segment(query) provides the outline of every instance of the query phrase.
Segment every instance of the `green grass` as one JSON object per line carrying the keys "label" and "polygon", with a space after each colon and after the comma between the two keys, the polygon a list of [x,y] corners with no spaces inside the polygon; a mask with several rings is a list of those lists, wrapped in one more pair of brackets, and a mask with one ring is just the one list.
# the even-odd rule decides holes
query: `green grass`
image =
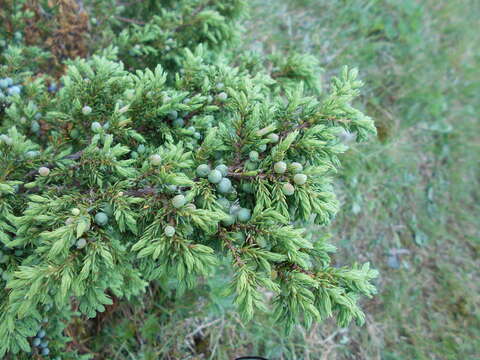
{"label": "green grass", "polygon": [[[480,359],[480,262],[478,256],[480,245],[480,169],[479,165],[480,143],[480,32],[480,4],[477,0],[423,1],[404,0],[400,1],[255,0],[246,33],[250,46],[266,52],[292,50],[309,53],[318,58],[324,70],[324,83],[345,64],[358,67],[366,85],[358,104],[376,120],[379,136],[367,144],[352,147],[345,155],[337,186],[342,208],[329,230],[339,250],[334,260],[339,264],[369,261],[382,273],[378,281],[379,295],[363,303],[367,318],[365,326],[340,329],[330,320],[307,331],[298,326],[291,337],[285,338],[269,317],[258,316],[251,324],[242,325],[229,301],[220,295],[225,279],[219,276],[195,292],[174,300],[163,296],[162,289],[153,288],[143,304],[118,310],[123,320],[110,320],[117,324],[115,332],[104,331],[102,343],[90,342],[91,347],[107,359],[228,359],[247,354],[256,354],[275,359]],[[400,248],[400,269],[392,269],[387,265],[388,253]],[[110,347],[114,337],[124,345]],[[143,313],[145,308],[154,308],[147,314]]]}
{"label": "green grass", "polygon": [[[265,51],[288,49],[311,52],[320,60],[327,79],[344,64],[358,66],[366,85],[360,102],[368,114],[375,118],[380,137],[369,144],[353,148],[346,154],[338,188],[343,205],[331,229],[341,250],[336,258],[340,264],[355,261],[371,261],[381,272],[378,296],[365,304],[367,323],[363,328],[351,327],[344,335],[344,340],[334,338],[330,343],[319,347],[311,344],[317,353],[315,358],[450,359],[466,358],[472,359],[480,357],[479,268],[478,254],[480,231],[478,216],[480,128],[478,116],[480,81],[479,35],[473,30],[479,26],[480,3],[472,1],[273,1],[267,6],[259,2],[258,16],[251,19],[255,32],[251,36],[269,44]],[[398,270],[387,267],[387,254],[393,249],[401,249],[408,253],[400,256],[402,266]],[[337,331],[333,324],[319,327],[320,338]]]}

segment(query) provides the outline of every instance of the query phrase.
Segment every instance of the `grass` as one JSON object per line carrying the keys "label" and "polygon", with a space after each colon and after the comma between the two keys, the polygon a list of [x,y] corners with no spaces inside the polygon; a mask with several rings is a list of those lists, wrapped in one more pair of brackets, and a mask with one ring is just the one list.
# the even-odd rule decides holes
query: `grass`
{"label": "grass", "polygon": [[[343,206],[331,229],[340,251],[336,258],[338,262],[371,261],[381,272],[378,297],[364,304],[368,315],[366,327],[353,327],[320,348],[311,342],[312,349],[318,350],[314,358],[443,359],[478,358],[480,346],[478,247],[480,234],[478,215],[480,127],[478,119],[480,80],[478,44],[480,37],[471,30],[480,24],[473,14],[480,10],[480,3],[471,1],[370,1],[286,1],[270,2],[269,7],[259,2],[259,15],[251,19],[254,39],[268,42],[266,51],[286,49],[311,52],[320,60],[327,79],[344,64],[358,66],[366,84],[361,102],[367,113],[375,118],[380,137],[369,144],[353,148],[346,154],[338,188]],[[400,269],[393,269],[388,266],[388,254],[399,251]],[[326,325],[319,328],[320,339],[336,332],[334,325]]]}
{"label": "grass", "polygon": [[[329,229],[339,250],[334,260],[340,264],[369,261],[382,272],[378,282],[379,295],[363,304],[367,317],[366,326],[340,329],[330,320],[307,331],[299,326],[291,337],[285,338],[268,317],[259,317],[247,325],[242,325],[229,301],[220,295],[225,279],[219,276],[202,289],[175,300],[175,307],[169,305],[171,299],[163,298],[161,289],[151,288],[152,294],[133,309],[125,309],[124,320],[97,345],[97,351],[112,359],[229,359],[247,354],[257,354],[273,359],[475,359],[480,358],[480,281],[478,252],[480,248],[480,176],[479,157],[480,63],[479,2],[474,0],[376,1],[372,0],[344,1],[312,0],[253,0],[254,10],[247,26],[249,44],[266,52],[290,50],[310,53],[319,59],[324,70],[324,83],[345,64],[358,67],[366,84],[359,105],[376,120],[379,136],[367,144],[352,147],[345,155],[337,186],[342,209]],[[132,343],[139,332],[146,342],[139,348]],[[113,349],[107,345],[114,338],[124,343],[122,347]],[[155,308],[147,316],[143,312],[144,308]]]}

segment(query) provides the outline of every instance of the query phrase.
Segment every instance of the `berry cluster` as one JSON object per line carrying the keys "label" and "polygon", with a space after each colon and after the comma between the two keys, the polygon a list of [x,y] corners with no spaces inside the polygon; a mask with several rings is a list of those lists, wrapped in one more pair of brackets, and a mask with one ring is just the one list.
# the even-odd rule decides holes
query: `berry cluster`
{"label": "berry cluster", "polygon": [[[103,125],[99,122],[95,121],[91,123],[90,128],[92,132],[96,133],[100,133],[105,131],[109,129],[110,128],[110,124],[107,120]],[[93,111],[92,107],[86,105],[82,107],[81,111],[84,116],[89,116],[91,115]],[[72,130],[72,137],[76,138],[80,135],[79,134],[77,129],[73,129],[75,130]],[[123,108],[125,109],[120,109],[120,111],[124,111],[129,108],[127,107]]]}
{"label": "berry cluster", "polygon": [[[188,113],[183,113],[180,115],[177,110],[173,110],[168,113],[167,117],[171,122],[172,126],[177,129],[184,128],[186,124],[184,117],[188,116]],[[192,125],[185,129],[188,130],[193,138],[199,141],[202,137],[201,133],[194,127]],[[182,101],[185,103],[189,103],[191,99],[187,98],[186,98]],[[163,100],[171,100],[167,98]],[[209,101],[213,101],[213,97],[212,99]]]}
{"label": "berry cluster", "polygon": [[[44,317],[41,321],[41,329],[37,332],[36,336],[31,339],[32,352],[31,355],[36,353],[44,357],[48,357],[51,352],[49,345],[50,341],[48,339],[46,327],[48,325],[49,321],[48,317]],[[51,305],[45,305],[44,309],[46,313],[51,309]],[[55,357],[54,360],[60,360],[60,357]]]}
{"label": "berry cluster", "polygon": [[185,124],[185,122],[183,118],[179,116],[178,112],[176,110],[172,110],[174,111],[169,112],[168,117],[172,122],[173,127],[178,128],[180,128],[184,126]]}
{"label": "berry cluster", "polygon": [[221,198],[217,200],[217,202],[225,212],[229,215],[227,219],[222,220],[222,224],[225,226],[230,226],[237,222],[244,223],[248,221],[251,217],[251,210],[247,208],[244,208],[238,205],[238,201],[231,202],[225,198]]}
{"label": "berry cluster", "polygon": [[7,145],[12,145],[13,141],[10,136],[9,136],[5,134],[0,134],[0,143],[3,143]]}
{"label": "berry cluster", "polygon": [[[94,221],[98,226],[102,227],[107,225],[109,221],[109,215],[111,215],[111,209],[109,205],[105,204],[105,212],[101,211],[97,212],[94,217]],[[79,237],[72,245],[72,246],[80,250],[84,248],[88,244],[88,239],[83,237]],[[75,217],[79,216],[81,212],[79,208],[74,208],[71,210],[71,214],[74,217],[68,217],[65,222],[66,225],[69,225],[75,222]],[[87,223],[85,223],[85,231],[88,231],[90,229],[90,225]]]}
{"label": "berry cluster", "polygon": [[196,172],[197,176],[203,178],[207,178],[210,183],[216,185],[217,192],[232,199],[233,203],[225,197],[218,198],[217,202],[220,208],[229,215],[228,218],[223,220],[222,223],[226,226],[232,225],[236,222],[247,222],[251,216],[251,211],[250,209],[239,206],[239,200],[234,198],[237,193],[236,189],[232,184],[231,180],[227,178],[229,169],[225,164],[219,164],[213,169],[207,164],[202,164],[197,167]]}
{"label": "berry cluster", "polygon": [[[279,161],[274,164],[274,172],[278,174],[285,174],[289,170],[293,175],[292,179],[295,184],[300,186],[305,184],[308,178],[306,174],[301,173],[303,170],[303,165],[297,162],[292,162],[289,167],[284,161]],[[282,192],[287,196],[293,195],[295,191],[295,188],[289,181],[282,186]]]}
{"label": "berry cluster", "polygon": [[97,212],[94,218],[96,224],[100,226],[104,226],[108,223],[109,219],[108,215],[104,212]]}
{"label": "berry cluster", "polygon": [[10,103],[11,101],[10,97],[16,96],[21,94],[22,89],[22,85],[18,84],[15,84],[14,80],[9,77],[4,78],[0,79],[0,102]]}
{"label": "berry cluster", "polygon": [[[38,353],[44,356],[48,356],[50,353],[50,349],[48,348],[49,342],[50,341],[46,339],[46,331],[42,328],[33,339],[31,343],[32,347],[37,349]],[[41,321],[45,323],[48,322],[48,318],[45,318]]]}
{"label": "berry cluster", "polygon": [[58,91],[58,86],[56,82],[51,82],[48,87],[48,90],[50,93],[54,93]]}

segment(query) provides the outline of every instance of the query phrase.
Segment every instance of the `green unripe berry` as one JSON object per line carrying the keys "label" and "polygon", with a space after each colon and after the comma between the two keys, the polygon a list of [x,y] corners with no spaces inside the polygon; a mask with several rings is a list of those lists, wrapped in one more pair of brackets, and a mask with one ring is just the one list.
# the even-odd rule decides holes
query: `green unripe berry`
{"label": "green unripe berry", "polygon": [[146,148],[144,144],[140,144],[139,146],[138,144],[137,151],[139,154],[143,154],[145,152]]}
{"label": "green unripe berry", "polygon": [[185,124],[185,123],[184,119],[179,117],[180,118],[176,118],[172,123],[174,127],[179,128],[184,126]]}
{"label": "green unripe berry", "polygon": [[10,96],[19,95],[21,92],[21,87],[17,86],[14,86],[10,87],[7,91],[7,92]]}
{"label": "green unripe berry", "polygon": [[2,275],[2,279],[5,281],[9,281],[11,279],[12,275],[6,272],[3,272]]}
{"label": "green unripe berry", "polygon": [[258,149],[259,152],[265,152],[267,148],[267,145],[265,144],[263,144],[259,146]]}
{"label": "green unripe berry", "polygon": [[238,204],[237,200],[239,199],[234,198],[232,201],[233,203],[230,208],[230,214],[232,214],[236,215],[237,213],[241,208]]}
{"label": "green unripe berry", "polygon": [[157,154],[152,154],[154,155],[151,155],[149,159],[150,159],[150,163],[155,166],[161,165],[160,164],[162,160],[161,156]]}
{"label": "green unripe berry", "polygon": [[291,171],[294,173],[300,173],[303,169],[303,165],[300,163],[296,162],[292,162],[290,165]]}
{"label": "green unripe berry", "polygon": [[174,110],[173,110],[169,112],[168,115],[169,119],[174,120],[178,117],[178,112]]}
{"label": "green unripe berry", "polygon": [[92,108],[89,106],[84,106],[82,109],[82,113],[85,115],[89,115],[92,111]]}
{"label": "green unripe berry", "polygon": [[45,177],[49,175],[50,171],[51,170],[47,167],[40,167],[38,170],[39,175]]}
{"label": "green unripe berry", "polygon": [[131,157],[132,159],[136,159],[140,156],[139,155],[136,151],[132,151],[131,153]]}
{"label": "green unripe berry", "polygon": [[41,341],[41,339],[39,338],[34,338],[32,342],[32,344],[34,347],[38,347],[40,345]]}
{"label": "green unripe berry", "polygon": [[250,161],[252,160],[247,160],[245,163],[245,169],[248,170],[256,170],[258,167],[258,163],[256,162]]}
{"label": "green unripe berry", "polygon": [[289,183],[285,183],[282,187],[282,191],[286,196],[290,196],[294,194],[295,190],[294,186],[293,185]]}
{"label": "green unripe berry", "polygon": [[172,185],[168,185],[166,186],[169,191],[173,192],[177,191],[178,187],[179,186],[175,185],[171,184]]}
{"label": "green unripe berry", "polygon": [[226,100],[228,98],[228,94],[226,92],[222,92],[217,95],[217,99],[222,102]]}
{"label": "green unripe berry", "polygon": [[279,161],[274,164],[274,171],[279,174],[282,174],[286,172],[287,168],[287,164],[283,161]]}
{"label": "green unripe berry", "polygon": [[91,130],[96,133],[101,131],[100,130],[102,129],[102,125],[98,122],[93,122],[91,125]]}
{"label": "green unripe berry", "polygon": [[12,139],[7,135],[3,134],[1,135],[0,136],[0,141],[6,143],[7,145],[11,145],[12,143]]}
{"label": "green unripe berry", "polygon": [[211,170],[209,165],[207,164],[202,164],[198,166],[196,170],[196,174],[200,177],[207,177],[210,173]]}
{"label": "green unripe berry", "polygon": [[236,217],[233,215],[229,214],[228,216],[221,221],[224,226],[230,226],[234,224],[236,220]]}
{"label": "green unripe berry", "polygon": [[165,236],[169,237],[173,237],[175,233],[176,229],[172,226],[166,226],[164,230],[164,232]]}
{"label": "green unripe berry", "polygon": [[267,136],[267,137],[270,141],[272,143],[277,143],[279,140],[279,136],[277,134],[273,133],[272,133]]}
{"label": "green unripe berry", "polygon": [[40,152],[38,151],[29,151],[25,153],[25,155],[26,157],[32,159],[30,158],[34,158],[40,155]]}
{"label": "green unripe berry", "polygon": [[227,193],[231,191],[232,187],[231,181],[227,178],[224,178],[218,183],[217,188],[220,193]]}
{"label": "green unripe berry", "polygon": [[223,89],[224,88],[224,84],[221,82],[220,82],[216,84],[216,88],[219,90]]}
{"label": "green unripe berry", "polygon": [[172,198],[172,205],[176,208],[180,208],[184,206],[186,202],[186,199],[184,195],[176,195],[176,196]]}
{"label": "green unripe berry", "polygon": [[71,210],[71,214],[74,216],[78,216],[80,214],[80,210],[78,208],[74,208]]}
{"label": "green unripe berry", "polygon": [[209,182],[215,184],[219,183],[222,179],[222,173],[218,170],[213,170],[209,173],[208,178]]}
{"label": "green unripe berry", "polygon": [[229,200],[225,198],[222,197],[222,198],[217,199],[217,202],[224,211],[228,212],[229,208],[230,210],[230,205],[231,205]]}
{"label": "green unripe berry", "polygon": [[219,164],[215,169],[221,172],[222,176],[227,176],[228,172],[228,166],[224,164]]}
{"label": "green unripe berry", "polygon": [[86,246],[87,242],[85,238],[81,238],[77,240],[76,245],[77,248],[80,249],[84,248]]}
{"label": "green unripe berry", "polygon": [[244,223],[251,219],[251,210],[246,208],[241,208],[236,212],[236,216],[238,220],[239,221]]}
{"label": "green unripe berry", "polygon": [[244,191],[246,193],[252,194],[254,191],[254,187],[252,183],[243,183],[241,186],[242,191]]}
{"label": "green unripe berry", "polygon": [[96,224],[100,226],[103,226],[107,224],[109,219],[107,214],[103,212],[99,212],[95,215],[94,219]]}
{"label": "green unripe berry", "polygon": [[251,151],[249,154],[249,159],[254,162],[257,162],[259,159],[259,153],[256,151]]}
{"label": "green unripe berry", "polygon": [[196,210],[197,208],[195,204],[191,203],[190,203],[185,206],[185,207],[191,210]]}
{"label": "green unripe berry", "polygon": [[300,185],[304,185],[306,183],[307,179],[307,175],[303,174],[296,174],[293,179],[295,183],[295,184]]}
{"label": "green unripe berry", "polygon": [[34,121],[31,122],[30,130],[34,133],[36,133],[40,131],[40,126],[38,122],[34,120]]}

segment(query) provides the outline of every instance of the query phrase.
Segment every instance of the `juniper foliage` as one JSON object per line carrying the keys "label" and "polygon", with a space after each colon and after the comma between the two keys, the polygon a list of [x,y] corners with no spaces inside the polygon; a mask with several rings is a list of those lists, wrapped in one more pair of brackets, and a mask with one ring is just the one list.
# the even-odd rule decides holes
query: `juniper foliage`
{"label": "juniper foliage", "polygon": [[[63,359],[90,358],[76,346],[70,326],[77,317],[94,318],[113,303],[141,297],[151,282],[175,281],[178,294],[195,287],[199,279],[214,273],[221,259],[228,258],[234,275],[225,294],[233,294],[242,320],[249,321],[257,311],[270,311],[289,332],[299,321],[307,326],[334,315],[341,327],[354,320],[362,324],[364,315],[356,302],[361,295],[371,296],[376,290],[370,281],[378,275],[368,264],[337,267],[331,265],[329,254],[336,249],[325,238],[308,235],[307,226],[329,224],[338,209],[331,178],[340,165],[338,156],[347,149],[339,135],[343,132],[356,133],[358,142],[376,132],[372,120],[351,105],[361,86],[356,69],[344,69],[325,94],[321,94],[317,61],[294,53],[285,58],[274,54],[269,59],[231,47],[239,41],[238,19],[245,13],[245,1],[184,0],[180,1],[149,1],[135,7],[118,7],[107,17],[99,17],[113,2],[84,1],[83,9],[65,0],[56,8],[40,0],[41,12],[29,2],[12,2],[12,7],[2,9],[1,41],[0,92],[0,274],[0,355],[13,354],[19,358],[35,355],[58,356],[68,347]],[[68,19],[65,11],[82,12],[92,32],[86,38],[88,51],[83,58],[63,58],[38,42],[24,40],[23,33],[33,31],[21,17],[38,17],[51,27],[37,34],[41,40],[50,37],[53,19]],[[274,294],[271,305],[266,305],[266,291]]]}

